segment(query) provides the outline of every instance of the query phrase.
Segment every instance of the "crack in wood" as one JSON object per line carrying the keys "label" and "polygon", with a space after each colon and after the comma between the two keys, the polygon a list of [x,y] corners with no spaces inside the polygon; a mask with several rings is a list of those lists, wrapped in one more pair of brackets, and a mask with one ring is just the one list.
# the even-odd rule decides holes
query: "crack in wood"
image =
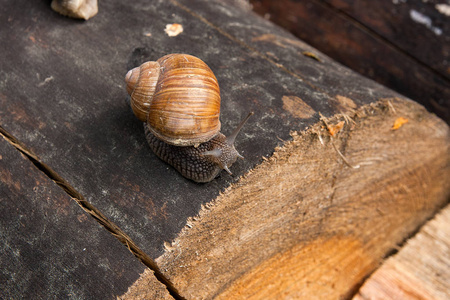
{"label": "crack in wood", "polygon": [[10,133],[7,131],[0,125],[0,135],[33,163],[36,167],[61,188],[86,212],[90,215],[107,230],[123,244],[127,247],[130,252],[152,271],[156,279],[163,284],[174,299],[180,300],[184,300],[170,280],[162,273],[156,262],[152,259],[141,249],[136,245],[132,239],[115,224],[105,216],[94,206],[86,200],[82,194],[81,194],[63,178],[50,167],[40,160],[38,156]]}

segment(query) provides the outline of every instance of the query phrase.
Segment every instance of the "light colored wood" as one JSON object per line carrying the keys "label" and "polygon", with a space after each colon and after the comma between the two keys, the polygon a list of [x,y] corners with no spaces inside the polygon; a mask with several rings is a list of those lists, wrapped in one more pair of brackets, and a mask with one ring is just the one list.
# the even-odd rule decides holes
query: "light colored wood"
{"label": "light colored wood", "polygon": [[[189,220],[187,225],[157,261],[161,269],[186,299],[335,299],[352,296],[367,276],[375,270],[387,255],[446,203],[450,189],[450,131],[446,124],[414,102],[400,99],[388,99],[347,114],[322,121],[305,132],[292,134],[293,140],[276,150],[274,154],[201,210],[198,216]],[[154,299],[152,285],[143,285],[138,282],[129,290]],[[393,123],[400,117],[407,119],[397,130],[392,130]],[[347,120],[341,131],[335,124]],[[332,138],[328,132],[332,127],[335,132]]]}
{"label": "light colored wood", "polygon": [[431,221],[426,224],[417,235],[410,239],[402,249],[394,256],[390,258],[368,279],[353,299],[357,300],[372,299],[440,299],[444,300],[450,298],[450,206],[447,206],[442,212]]}

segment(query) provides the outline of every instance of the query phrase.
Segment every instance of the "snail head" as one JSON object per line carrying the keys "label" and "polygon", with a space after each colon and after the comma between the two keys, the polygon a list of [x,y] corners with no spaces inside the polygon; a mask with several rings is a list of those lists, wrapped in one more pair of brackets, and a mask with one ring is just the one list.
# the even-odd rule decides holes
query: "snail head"
{"label": "snail head", "polygon": [[254,112],[250,112],[247,116],[235,129],[228,137],[224,137],[214,144],[214,148],[211,150],[202,152],[201,155],[210,157],[214,162],[231,175],[232,174],[229,168],[238,158],[243,159],[245,158],[237,152],[234,145],[235,140],[240,131],[253,113]]}

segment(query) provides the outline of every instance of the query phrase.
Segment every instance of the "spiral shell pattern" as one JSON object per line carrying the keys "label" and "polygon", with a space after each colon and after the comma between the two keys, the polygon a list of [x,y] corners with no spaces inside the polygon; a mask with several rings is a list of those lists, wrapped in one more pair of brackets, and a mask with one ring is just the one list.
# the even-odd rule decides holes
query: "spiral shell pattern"
{"label": "spiral shell pattern", "polygon": [[185,54],[170,54],[161,58],[156,62],[148,62],[128,72],[126,76],[127,90],[131,97],[131,104],[134,112],[139,119],[146,121],[149,129],[156,137],[172,145],[185,146],[198,145],[209,140],[218,134],[220,130],[220,90],[216,77],[208,66],[199,58]]}

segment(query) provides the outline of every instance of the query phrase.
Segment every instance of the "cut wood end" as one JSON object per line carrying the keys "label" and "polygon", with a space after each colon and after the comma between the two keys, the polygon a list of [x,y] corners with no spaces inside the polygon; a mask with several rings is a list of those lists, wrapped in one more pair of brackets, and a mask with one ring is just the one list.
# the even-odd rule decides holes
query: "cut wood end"
{"label": "cut wood end", "polygon": [[[221,293],[216,299],[266,299],[271,295],[288,295],[293,299],[301,299],[308,295],[313,295],[319,299],[327,299],[327,294],[323,288],[323,284],[332,284],[334,289],[346,289],[349,285],[357,286],[363,276],[375,268],[377,264],[370,253],[365,252],[359,241],[348,237],[336,236],[329,239],[319,239],[308,245],[299,244],[283,253],[278,253],[269,259],[239,278],[228,288]],[[327,279],[324,280],[322,270],[328,269]],[[337,249],[341,250],[338,254],[334,253]],[[331,278],[337,279],[331,282]]]}
{"label": "cut wood end", "polygon": [[[342,127],[339,138],[328,135],[321,121],[304,132],[293,133],[292,138],[274,154],[220,194],[218,198],[202,208],[197,216],[192,218],[172,244],[171,249],[158,258],[157,262],[185,298],[249,298],[253,295],[262,298],[321,295],[335,299],[352,293],[356,287],[382,261],[384,256],[413,232],[449,198],[450,184],[447,179],[450,175],[450,131],[447,125],[418,104],[403,99],[386,99],[359,109],[351,116],[356,125]],[[396,118],[389,106],[394,105],[397,113],[415,122],[392,133],[391,128]],[[333,147],[334,143],[350,163],[361,165],[358,169],[343,167],[341,159]],[[151,287],[137,283],[134,288],[144,294],[151,295]],[[325,120],[329,124],[336,124],[344,120],[340,115]],[[323,137],[321,141],[317,136],[317,131]]]}

